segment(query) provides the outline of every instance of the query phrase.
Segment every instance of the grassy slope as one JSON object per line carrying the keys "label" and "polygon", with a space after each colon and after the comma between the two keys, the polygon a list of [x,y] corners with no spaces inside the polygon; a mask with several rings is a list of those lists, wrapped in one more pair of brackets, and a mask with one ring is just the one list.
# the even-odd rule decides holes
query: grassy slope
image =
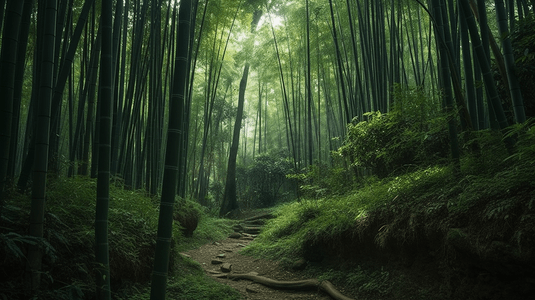
{"label": "grassy slope", "polygon": [[[45,249],[42,290],[38,299],[94,299],[94,227],[95,195],[96,181],[85,178],[50,178],[48,187],[45,232]],[[124,299],[149,299],[148,283],[151,275],[158,216],[158,199],[147,197],[142,191],[131,191],[120,188],[112,187],[109,214],[110,263],[113,297]],[[193,238],[184,238],[176,225],[173,232],[176,242],[171,254],[169,292],[173,299],[238,299],[237,292],[206,277],[198,264],[186,258],[179,257],[178,252],[196,247],[207,242],[224,238],[231,230],[232,222],[211,217],[201,212],[201,220]],[[0,273],[0,298],[15,299],[21,297],[23,290],[25,244],[36,242],[26,236],[30,200],[27,195],[12,193],[12,197],[7,201],[2,213],[0,240],[0,256],[4,258],[1,264],[4,272]]]}
{"label": "grassy slope", "polygon": [[261,235],[245,251],[254,255],[292,262],[302,257],[312,260],[324,258],[323,264],[309,264],[308,270],[312,275],[332,280],[345,287],[360,299],[464,299],[525,299],[533,290],[535,263],[535,154],[532,139],[524,140],[517,155],[509,157],[504,149],[491,141],[492,137],[485,137],[488,144],[482,143],[481,156],[465,156],[460,173],[449,167],[431,167],[396,177],[370,183],[345,195],[285,204],[276,209],[277,218],[269,222]]}

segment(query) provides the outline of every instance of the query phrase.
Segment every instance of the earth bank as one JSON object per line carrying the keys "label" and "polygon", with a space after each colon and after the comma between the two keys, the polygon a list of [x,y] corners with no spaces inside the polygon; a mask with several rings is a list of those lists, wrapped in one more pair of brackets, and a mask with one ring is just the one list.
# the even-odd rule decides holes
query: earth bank
{"label": "earth bank", "polygon": [[[262,233],[242,252],[279,261],[279,266],[302,278],[321,278],[330,280],[349,295],[358,299],[532,299],[535,295],[535,213],[534,209],[535,197],[531,184],[522,184],[502,195],[479,198],[470,202],[459,201],[457,188],[445,187],[444,198],[422,197],[409,202],[404,194],[381,206],[363,213],[345,226],[338,224],[348,210],[334,209],[333,199],[290,204],[275,211],[276,219],[268,221]],[[304,270],[295,270],[296,262],[304,259],[306,263]],[[336,225],[344,228],[335,229]]]}

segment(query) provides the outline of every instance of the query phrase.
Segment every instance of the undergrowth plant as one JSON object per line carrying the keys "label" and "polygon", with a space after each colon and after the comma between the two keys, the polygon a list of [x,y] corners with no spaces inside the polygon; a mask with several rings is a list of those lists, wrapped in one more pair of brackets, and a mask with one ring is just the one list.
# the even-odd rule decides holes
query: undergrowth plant
{"label": "undergrowth plant", "polygon": [[381,178],[385,178],[390,175],[402,174],[415,167],[425,167],[446,160],[448,156],[448,140],[446,126],[448,115],[441,112],[436,104],[425,93],[421,88],[403,88],[399,85],[394,87],[394,105],[388,113],[377,111],[365,113],[362,120],[355,119],[352,123],[348,124],[348,132],[343,146],[339,148],[339,153],[348,159],[354,168],[364,168]]}
{"label": "undergrowth plant", "polygon": [[[41,299],[87,299],[94,298],[95,285],[94,274],[95,263],[94,252],[94,228],[96,189],[96,181],[85,177],[49,178],[46,207],[44,239],[38,239],[26,235],[30,202],[29,195],[12,192],[3,206],[0,222],[0,254],[3,258],[2,267],[4,271],[0,277],[0,299],[16,299],[22,297],[25,265],[25,250],[28,244],[40,244],[43,250],[43,276],[42,290],[35,296]],[[159,202],[156,197],[150,197],[143,191],[128,190],[119,185],[112,185],[110,192],[109,223],[110,262],[113,296],[128,299],[144,288],[151,276],[158,216]],[[176,281],[191,280],[202,286],[212,284],[211,293],[216,293],[218,286],[210,282],[203,282],[204,273],[191,273],[189,279],[184,279],[182,271],[193,263],[180,258],[178,252],[192,248],[216,239],[222,239],[231,231],[232,221],[215,219],[199,208],[200,222],[193,237],[185,239],[176,221],[173,230],[173,242],[171,251],[170,270]],[[203,299],[194,296],[182,299]],[[188,288],[196,288],[192,284]]]}
{"label": "undergrowth plant", "polygon": [[294,169],[286,151],[278,151],[273,153],[260,154],[255,157],[253,162],[248,167],[242,166],[237,170],[238,194],[241,203],[240,207],[253,208],[271,207],[289,195],[293,195],[293,183],[286,176]]}
{"label": "undergrowth plant", "polygon": [[339,194],[344,194],[356,186],[352,183],[354,180],[354,175],[352,171],[344,167],[340,160],[341,158],[339,153],[336,152],[331,155],[335,166],[330,167],[326,164],[314,164],[309,166],[305,169],[298,173],[292,173],[285,176],[289,179],[296,181],[299,186],[300,197],[315,199],[319,199],[328,195]]}
{"label": "undergrowth plant", "polygon": [[[481,211],[486,214],[488,219],[507,218],[509,211],[519,206],[510,198],[519,195],[528,194],[535,189],[535,153],[533,146],[535,142],[535,131],[529,127],[514,129],[518,137],[517,153],[509,157],[502,143],[493,147],[489,147],[496,138],[496,133],[480,133],[479,143],[483,146],[480,152],[465,157],[462,162],[461,174],[457,173],[449,166],[432,166],[401,175],[370,182],[365,186],[344,195],[332,195],[317,199],[313,197],[296,202],[281,205],[275,211],[277,218],[269,221],[261,235],[257,239],[257,243],[248,247],[245,252],[276,258],[298,256],[304,242],[308,240],[325,241],[352,231],[358,235],[360,221],[375,212],[381,211],[394,215],[404,212],[431,214],[445,207],[452,214],[465,212],[473,206],[485,203],[485,208]],[[532,201],[526,204],[528,208],[533,206]],[[484,161],[490,166],[477,164]]]}
{"label": "undergrowth plant", "polygon": [[278,259],[287,256],[290,260],[300,256],[305,241],[322,242],[335,240],[348,232],[353,232],[357,237],[360,229],[359,224],[365,220],[370,213],[400,199],[406,200],[405,205],[409,206],[420,199],[429,197],[429,191],[436,190],[441,191],[440,187],[444,187],[444,183],[452,179],[452,170],[447,167],[432,167],[412,173],[378,181],[353,192],[342,195],[336,195],[319,199],[303,200],[278,206],[273,213],[278,217],[270,220],[261,234],[256,241],[245,249],[245,253]]}
{"label": "undergrowth plant", "polygon": [[346,287],[358,292],[362,295],[373,296],[377,297],[386,296],[392,293],[392,292],[400,282],[391,276],[390,272],[383,268],[371,270],[357,265],[351,269],[337,270],[329,269],[318,274],[316,270],[310,272],[312,276],[317,276],[319,280],[327,280],[341,284]]}
{"label": "undergrowth plant", "polygon": [[[510,197],[523,191],[530,192],[535,188],[535,128],[534,119],[530,119],[526,123],[514,125],[508,128],[506,135],[502,137],[499,133],[489,131],[479,133],[478,142],[482,145],[480,154],[468,156],[463,159],[462,167],[463,177],[459,183],[463,191],[457,199],[452,199],[449,204],[450,211],[466,211],[481,202],[501,201],[504,205],[498,210],[509,211],[506,207],[510,201]],[[509,155],[502,143],[495,143],[496,139],[504,139],[512,137],[516,140],[515,153]]]}
{"label": "undergrowth plant", "polygon": [[[401,174],[393,174],[380,180],[374,177],[358,188],[346,193],[320,195],[310,193],[307,198],[278,206],[273,213],[278,217],[269,221],[253,244],[244,249],[244,253],[282,261],[289,268],[297,260],[305,257],[309,247],[318,252],[326,248],[339,253],[348,247],[371,247],[374,252],[398,250],[395,255],[412,252],[419,244],[436,243],[435,258],[453,259],[444,253],[459,245],[466,247],[470,243],[476,253],[495,253],[488,249],[502,245],[512,257],[531,259],[535,219],[535,128],[533,119],[524,124],[511,126],[505,134],[493,131],[481,131],[473,133],[472,140],[464,141],[468,144],[479,144],[479,149],[464,149],[460,172],[452,166],[441,164],[419,167]],[[340,282],[344,286],[359,291],[359,295],[385,296],[383,292],[392,297],[398,292],[392,283],[396,279],[386,270],[371,272],[357,268],[353,270],[325,270],[313,265],[306,269],[319,278]],[[513,137],[516,142],[516,152],[511,155],[500,140]],[[417,290],[419,299],[429,299],[431,286]],[[349,254],[360,251],[360,249],[346,249]],[[452,233],[460,233],[458,240],[452,237]],[[424,247],[424,251],[432,251]]]}
{"label": "undergrowth plant", "polygon": [[[178,272],[170,276],[167,288],[167,299],[194,300],[203,299],[210,300],[236,300],[241,299],[239,292],[229,286],[220,284],[213,279],[206,276],[204,271],[197,262],[185,257],[181,257],[179,265],[180,265]],[[147,286],[138,286],[125,293],[117,296],[118,299],[131,300],[150,300],[150,288]]]}

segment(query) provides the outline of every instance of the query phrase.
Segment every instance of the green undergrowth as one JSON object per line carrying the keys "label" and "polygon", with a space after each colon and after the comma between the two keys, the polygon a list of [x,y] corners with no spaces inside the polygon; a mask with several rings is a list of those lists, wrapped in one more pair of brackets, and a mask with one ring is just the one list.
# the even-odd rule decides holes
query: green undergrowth
{"label": "green undergrowth", "polygon": [[203,215],[199,224],[193,235],[193,237],[189,238],[184,238],[177,244],[178,251],[184,251],[195,248],[199,247],[207,243],[219,240],[225,239],[233,231],[232,227],[234,224],[236,222],[228,219],[222,219],[213,216]]}
{"label": "green undergrowth", "polygon": [[366,184],[343,195],[333,195],[318,199],[307,199],[281,205],[274,210],[275,218],[268,221],[260,235],[243,252],[251,255],[278,260],[288,267],[294,266],[297,260],[304,258],[310,262],[305,270],[311,276],[331,280],[351,291],[360,299],[427,299],[431,296],[436,299],[467,299],[499,297],[519,300],[532,290],[525,276],[535,264],[535,173],[535,130],[526,125],[511,128],[508,134],[517,140],[516,152],[512,155],[506,150],[499,135],[493,132],[478,132],[466,142],[479,147],[465,147],[460,170],[450,165],[431,166],[400,175],[381,179],[368,179]]}
{"label": "green undergrowth", "polygon": [[[1,212],[0,254],[3,258],[1,265],[4,271],[0,275],[0,298],[14,299],[29,296],[24,294],[24,276],[26,247],[30,244],[41,244],[44,253],[41,292],[36,296],[40,299],[87,299],[94,298],[94,271],[95,267],[94,248],[94,227],[96,188],[96,181],[85,177],[65,178],[52,178],[48,180],[46,204],[44,239],[35,239],[27,235],[30,203],[30,195],[10,192]],[[137,293],[140,298],[149,287],[154,255],[159,205],[159,198],[147,196],[145,192],[124,189],[120,186],[112,186],[110,191],[109,216],[110,274],[114,298],[133,299]],[[206,277],[196,262],[183,259],[178,253],[211,241],[221,239],[231,232],[232,221],[221,220],[208,214],[195,204],[187,205],[199,210],[200,220],[193,237],[189,238],[184,237],[176,221],[173,227],[173,239],[170,263],[170,272],[169,291],[180,291],[181,296],[173,299],[234,299],[232,298],[218,298],[214,295],[225,294],[232,295],[227,288]]]}
{"label": "green undergrowth", "polygon": [[[303,247],[307,241],[323,241],[331,237],[336,238],[349,232],[356,235],[364,228],[366,220],[371,213],[381,209],[388,204],[401,198],[416,202],[425,200],[432,195],[433,191],[441,191],[445,194],[456,192],[451,184],[452,172],[451,167],[432,167],[423,170],[397,177],[368,183],[368,185],[345,195],[338,195],[315,200],[305,200],[284,204],[275,209],[274,213],[277,217],[267,223],[261,235],[258,236],[254,243],[245,249],[245,253],[264,256],[274,259],[284,257],[291,259],[297,258],[302,255]],[[412,205],[409,201],[403,205]]]}
{"label": "green undergrowth", "polygon": [[[168,282],[166,299],[189,300],[195,300],[199,299],[214,300],[235,300],[240,299],[239,293],[234,289],[226,285],[219,284],[214,280],[206,276],[204,271],[198,263],[188,258],[184,257],[180,259],[179,268],[176,268],[174,274],[171,275]],[[150,287],[146,285],[131,287],[123,295],[118,297],[119,299],[130,300],[146,300],[150,299]]]}

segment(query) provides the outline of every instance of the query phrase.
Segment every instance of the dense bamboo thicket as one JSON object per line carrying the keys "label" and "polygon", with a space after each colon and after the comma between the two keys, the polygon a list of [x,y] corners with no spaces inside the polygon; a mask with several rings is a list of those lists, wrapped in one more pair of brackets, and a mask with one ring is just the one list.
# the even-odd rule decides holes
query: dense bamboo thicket
{"label": "dense bamboo thicket", "polygon": [[[0,2],[0,211],[12,193],[32,193],[29,236],[43,238],[44,214],[46,209],[47,179],[82,176],[98,178],[95,229],[98,242],[97,261],[102,267],[100,287],[103,298],[109,298],[107,223],[110,182],[121,184],[126,190],[144,190],[161,200],[152,297],[163,298],[175,197],[192,199],[226,217],[240,207],[259,207],[301,196],[297,185],[307,172],[338,167],[347,171],[346,181],[369,175],[383,177],[410,164],[425,164],[421,158],[428,154],[447,164],[457,165],[474,132],[492,129],[504,132],[511,124],[522,124],[535,115],[533,94],[528,92],[532,79],[528,71],[534,60],[533,35],[523,34],[534,21],[535,1],[431,0],[310,0],[302,1],[264,0],[137,0],[4,0]],[[376,145],[374,157],[366,160],[352,139],[365,131],[372,133],[372,127],[385,131],[403,128],[416,133],[398,141],[421,145],[408,155],[380,163],[386,145],[378,139],[365,145]],[[37,244],[28,248],[29,288],[39,289],[42,253]],[[425,152],[438,140],[445,151]],[[503,139],[513,155],[515,137]],[[476,152],[478,145],[467,147]]]}

